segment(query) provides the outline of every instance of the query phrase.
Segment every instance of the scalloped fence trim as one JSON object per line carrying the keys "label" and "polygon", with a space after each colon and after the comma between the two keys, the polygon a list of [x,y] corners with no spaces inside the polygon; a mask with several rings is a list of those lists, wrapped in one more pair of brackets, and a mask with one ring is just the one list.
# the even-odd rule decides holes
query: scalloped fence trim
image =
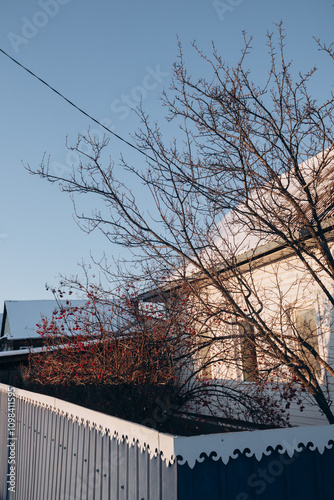
{"label": "scalloped fence trim", "polygon": [[178,437],[175,438],[175,453],[177,457],[179,465],[188,464],[190,468],[194,467],[196,462],[201,463],[209,456],[216,461],[221,460],[226,465],[230,459],[235,459],[244,453],[246,457],[254,457],[259,461],[265,456],[269,456],[276,449],[280,454],[287,453],[291,458],[295,452],[299,452],[308,446],[311,451],[317,450],[321,455],[325,449],[332,449],[334,445],[334,425],[324,425],[322,426],[314,426],[240,432],[225,434],[206,435],[196,436],[190,438]]}
{"label": "scalloped fence trim", "polygon": [[[24,401],[32,405],[41,407],[63,416],[84,426],[100,431],[102,435],[108,435],[120,442],[125,442],[130,446],[137,444],[140,450],[148,452],[151,458],[160,455],[163,460],[171,464],[175,463],[174,444],[174,437],[170,435],[160,433],[145,426],[114,417],[92,410],[52,397],[20,389],[13,387],[16,399]],[[9,386],[4,384],[0,384],[0,391],[8,393]]]}
{"label": "scalloped fence trim", "polygon": [[[42,407],[65,417],[80,424],[99,431],[104,435],[108,435],[120,442],[124,441],[130,446],[137,444],[142,451],[147,451],[152,458],[160,455],[162,459],[168,463],[173,464],[176,457],[179,465],[187,464],[191,468],[195,467],[196,462],[200,463],[210,456],[216,461],[221,460],[226,465],[230,459],[237,459],[243,452],[246,457],[255,457],[259,462],[263,456],[269,456],[275,449],[281,454],[286,453],[291,457],[296,453],[307,447],[312,451],[316,450],[321,454],[326,450],[334,447],[334,426],[328,425],[240,432],[183,437],[160,433],[144,426],[98,412],[51,397],[13,387],[16,398],[32,405]],[[0,391],[8,393],[9,385],[0,384]]]}

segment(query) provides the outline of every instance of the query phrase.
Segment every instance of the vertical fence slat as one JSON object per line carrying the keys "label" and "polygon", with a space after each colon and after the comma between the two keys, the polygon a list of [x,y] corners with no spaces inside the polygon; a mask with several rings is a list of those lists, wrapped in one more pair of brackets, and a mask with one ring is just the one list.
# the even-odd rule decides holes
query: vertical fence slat
{"label": "vertical fence slat", "polygon": [[20,478],[20,492],[23,499],[26,491],[27,471],[26,472],[27,463],[26,463],[29,458],[28,455],[28,440],[29,436],[28,429],[28,422],[30,407],[30,405],[25,404],[22,400],[22,424],[21,422],[22,428],[22,450],[25,450],[25,460],[22,459],[22,465],[20,473],[21,473]]}
{"label": "vertical fence slat", "polygon": [[39,409],[41,413],[40,436],[40,458],[38,466],[39,471],[40,471],[36,494],[38,498],[43,498],[43,493],[45,477],[45,463],[47,450],[46,447],[46,440],[45,435],[46,437],[47,426],[48,422],[47,413],[44,408]]}
{"label": "vertical fence slat", "polygon": [[57,453],[56,444],[58,424],[58,420],[59,416],[55,413],[52,413],[51,431],[50,436],[50,480],[48,486],[48,494],[47,498],[51,500],[54,498],[55,478],[54,480],[55,471],[57,471],[56,454]]}
{"label": "vertical fence slat", "polygon": [[101,432],[96,432],[95,455],[95,470],[96,470],[95,474],[94,491],[94,498],[97,500],[101,500],[102,493],[103,461],[102,463],[103,445],[103,440]]}
{"label": "vertical fence slat", "polygon": [[149,500],[149,493],[148,488],[149,478],[148,473],[149,475],[149,456],[146,450],[140,450],[138,457],[139,463],[139,481],[138,485],[139,493],[139,499],[144,498]]}
{"label": "vertical fence slat", "polygon": [[34,438],[35,446],[34,455],[35,459],[34,468],[34,479],[32,487],[33,488],[31,494],[32,498],[40,498],[39,493],[39,482],[41,478],[40,476],[41,466],[41,461],[42,443],[40,438],[41,434],[42,416],[42,407],[36,407],[34,422]]}
{"label": "vertical fence slat", "polygon": [[25,472],[27,479],[25,483],[25,492],[26,498],[31,498],[31,494],[33,478],[34,470],[34,460],[35,456],[34,449],[34,416],[36,410],[36,406],[30,405],[29,408],[29,412],[26,429],[27,434],[28,446],[27,448],[28,452],[28,459],[26,463],[26,470]]}
{"label": "vertical fence slat", "polygon": [[128,482],[128,458],[127,449],[128,447],[126,442],[123,438],[118,444],[118,460],[117,467],[118,465],[119,487],[119,500],[127,500]]}
{"label": "vertical fence slat", "polygon": [[89,470],[89,458],[90,436],[90,430],[87,424],[84,427],[84,435],[83,444],[84,444],[82,457],[83,461],[82,476],[81,495],[80,499],[84,500],[88,500],[88,492]]}
{"label": "vertical fence slat", "polygon": [[109,435],[105,434],[102,439],[102,480],[101,478],[102,484],[102,489],[101,500],[108,500],[111,496],[111,487],[110,483],[111,479],[111,467],[110,456],[111,440]]}
{"label": "vertical fence slat", "polygon": [[149,486],[149,495],[150,500],[157,499],[161,498],[160,497],[161,486],[160,481],[160,472],[161,458],[158,454],[158,456],[150,458],[150,463]]}
{"label": "vertical fence slat", "polygon": [[119,474],[118,476],[119,468],[119,450],[118,443],[116,438],[112,437],[110,443],[110,486],[111,494],[110,496],[111,500],[119,500],[118,494],[119,488]]}
{"label": "vertical fence slat", "polygon": [[5,498],[7,487],[6,488],[7,475],[7,447],[4,445],[7,445],[7,408],[8,404],[7,399],[8,397],[6,392],[0,392],[0,403],[1,401],[0,416],[1,419],[0,424],[0,436],[2,445],[0,448],[0,465],[1,471],[5,471],[5,473],[1,474],[0,483],[0,492],[1,498]]}
{"label": "vertical fence slat", "polygon": [[46,418],[46,425],[43,438],[44,440],[46,449],[44,467],[44,472],[42,482],[43,480],[43,485],[41,498],[48,498],[48,491],[49,485],[51,481],[52,467],[51,469],[53,445],[52,444],[52,434],[54,413],[49,410],[46,410],[47,417]]}
{"label": "vertical fence slat", "polygon": [[137,446],[137,442],[134,446],[130,446],[128,451],[129,463],[129,469],[128,473],[129,475],[129,479],[128,490],[129,498],[137,500],[138,496],[138,461]]}
{"label": "vertical fence slat", "polygon": [[78,450],[79,442],[78,444],[79,436],[79,423],[75,420],[72,424],[73,433],[72,436],[71,459],[71,466],[69,472],[69,480],[67,490],[68,497],[65,496],[65,500],[76,500],[76,483],[78,471]]}
{"label": "vertical fence slat", "polygon": [[60,495],[59,493],[61,499],[65,499],[66,484],[68,480],[68,465],[69,467],[68,458],[69,438],[71,423],[67,416],[64,419],[64,426],[63,441],[61,451],[62,449],[61,460],[61,476],[60,491]]}
{"label": "vertical fence slat", "polygon": [[80,423],[78,431],[79,431],[78,438],[78,443],[77,466],[77,475],[75,485],[75,499],[81,499],[81,493],[83,477],[84,452],[84,448],[85,428],[83,424],[84,423]]}
{"label": "vertical fence slat", "polygon": [[[16,473],[17,477],[21,477],[22,457],[22,437],[23,437],[21,425],[22,425],[22,408],[21,401],[17,398],[15,402],[16,420],[16,427],[17,445],[16,468]],[[16,494],[17,498],[22,498],[21,491],[21,482],[16,482]]]}
{"label": "vertical fence slat", "polygon": [[97,475],[96,468],[97,470],[96,463],[96,436],[97,432],[95,428],[91,429],[87,429],[88,440],[88,444],[89,444],[87,452],[87,457],[88,459],[87,464],[88,468],[86,484],[86,496],[87,500],[95,500],[96,496],[95,484],[96,480],[96,473]]}
{"label": "vertical fence slat", "polygon": [[56,436],[55,444],[56,464],[57,475],[56,475],[55,479],[54,496],[55,500],[60,499],[60,489],[62,477],[62,459],[63,451],[64,433],[64,429],[65,419],[62,415],[58,414],[58,422]]}
{"label": "vertical fence slat", "polygon": [[176,461],[175,463],[167,466],[162,467],[161,474],[161,487],[162,493],[161,500],[173,500],[177,498],[177,466]]}

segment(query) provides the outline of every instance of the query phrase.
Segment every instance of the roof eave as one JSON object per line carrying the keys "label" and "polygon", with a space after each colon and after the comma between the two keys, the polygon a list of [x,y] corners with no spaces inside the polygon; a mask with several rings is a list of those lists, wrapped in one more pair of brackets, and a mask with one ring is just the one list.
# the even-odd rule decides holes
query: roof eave
{"label": "roof eave", "polygon": [[[219,274],[221,274],[229,271],[235,267],[249,266],[249,264],[279,252],[283,254],[278,257],[274,257],[273,260],[287,256],[294,251],[282,240],[276,240],[278,241],[266,243],[237,256],[235,263],[229,266],[217,265],[214,271]],[[148,291],[138,295],[138,299],[144,302],[152,301],[159,302],[171,295],[171,293],[181,287],[178,279],[177,282],[173,282],[163,287]],[[330,217],[323,223],[323,229],[325,233],[329,233],[334,230],[334,217]],[[207,279],[203,272],[199,272],[185,279],[189,282],[198,281]],[[311,241],[312,238],[309,234],[300,239],[300,233],[298,233],[296,240]],[[329,238],[329,240],[334,239],[334,233]]]}

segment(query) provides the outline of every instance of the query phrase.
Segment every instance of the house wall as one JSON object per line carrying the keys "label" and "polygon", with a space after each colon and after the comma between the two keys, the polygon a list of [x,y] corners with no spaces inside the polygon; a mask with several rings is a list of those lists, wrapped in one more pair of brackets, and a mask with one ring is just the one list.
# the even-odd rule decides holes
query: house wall
{"label": "house wall", "polygon": [[6,315],[4,326],[4,335],[10,335],[11,333],[11,331],[9,321],[8,315]]}
{"label": "house wall", "polygon": [[[261,301],[264,307],[261,316],[268,326],[282,335],[291,335],[296,322],[297,315],[314,309],[316,314],[318,350],[321,357],[333,367],[334,355],[334,311],[326,296],[304,268],[298,259],[284,255],[278,253],[253,263],[252,270],[244,268],[241,277],[248,282],[250,288],[255,292],[252,299],[254,307],[258,308]],[[211,372],[209,377],[207,371],[202,373],[202,378],[209,378],[220,380],[234,380],[246,385],[241,351],[242,347],[240,339],[226,340],[221,345],[217,342],[206,357],[214,360],[215,356],[219,356],[224,348],[221,358],[227,357],[231,359],[230,363],[216,363],[211,366]],[[327,422],[314,404],[311,398],[307,397],[304,404],[305,409],[301,412],[297,404],[292,403],[290,411],[291,425],[319,424]],[[319,372],[318,380],[334,401],[334,383],[323,368]],[[220,294],[210,285],[207,289],[208,300],[218,305]],[[330,291],[334,286],[324,273],[317,272],[326,286]],[[240,292],[240,285],[234,280],[229,277],[232,290]],[[265,356],[261,355],[257,359],[259,369],[264,368],[266,360]],[[282,315],[282,310],[289,311],[291,319],[291,325],[286,316]],[[211,335],[220,335],[219,326],[215,326]],[[238,335],[238,328],[234,325],[231,329],[231,335]],[[235,363],[232,359],[236,357],[239,361]],[[245,306],[240,299],[240,306]],[[225,326],[224,334],[228,333]]]}

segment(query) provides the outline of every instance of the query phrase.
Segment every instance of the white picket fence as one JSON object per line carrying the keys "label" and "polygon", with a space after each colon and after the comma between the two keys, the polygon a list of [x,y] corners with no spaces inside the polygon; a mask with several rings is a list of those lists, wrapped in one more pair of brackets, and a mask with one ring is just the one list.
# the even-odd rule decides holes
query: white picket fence
{"label": "white picket fence", "polygon": [[[145,500],[175,500],[177,496],[176,491],[176,466],[173,455],[173,437],[162,435],[157,431],[53,398],[0,384],[0,433],[1,439],[0,472],[0,500],[10,499],[21,500],[84,500],[132,499]],[[11,491],[10,478],[15,484]]]}

